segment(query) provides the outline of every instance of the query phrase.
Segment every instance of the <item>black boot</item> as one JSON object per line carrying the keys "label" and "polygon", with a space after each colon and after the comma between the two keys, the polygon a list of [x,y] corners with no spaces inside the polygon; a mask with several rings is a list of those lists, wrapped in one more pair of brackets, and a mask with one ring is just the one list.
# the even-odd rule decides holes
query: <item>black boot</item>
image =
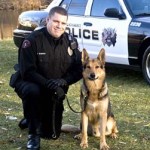
{"label": "black boot", "polygon": [[27,149],[28,150],[39,150],[40,148],[40,136],[36,134],[29,134],[28,136]]}
{"label": "black boot", "polygon": [[24,118],[19,122],[18,126],[21,127],[19,128],[23,130],[24,129],[28,128],[28,123],[26,118]]}

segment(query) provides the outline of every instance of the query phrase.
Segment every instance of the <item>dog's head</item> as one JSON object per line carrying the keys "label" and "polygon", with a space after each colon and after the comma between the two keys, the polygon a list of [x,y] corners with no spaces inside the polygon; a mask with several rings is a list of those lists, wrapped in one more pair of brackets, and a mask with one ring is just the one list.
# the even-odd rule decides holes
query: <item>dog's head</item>
{"label": "dog's head", "polygon": [[86,50],[87,49],[83,49],[82,53],[82,57],[83,73],[83,78],[87,80],[96,81],[94,80],[99,80],[103,81],[105,78],[105,50],[103,49],[101,49],[97,57],[98,58],[92,59],[90,59],[88,54]]}

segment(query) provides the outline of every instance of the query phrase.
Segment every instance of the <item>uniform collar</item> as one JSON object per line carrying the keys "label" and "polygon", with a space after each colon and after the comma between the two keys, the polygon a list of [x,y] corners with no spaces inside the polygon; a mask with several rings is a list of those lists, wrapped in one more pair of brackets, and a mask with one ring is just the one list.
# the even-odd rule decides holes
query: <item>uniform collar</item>
{"label": "uniform collar", "polygon": [[45,30],[46,36],[49,42],[52,42],[53,40],[54,44],[62,43],[62,40],[64,36],[64,34],[60,35],[62,36],[58,38],[53,37],[48,31],[46,27],[45,26]]}

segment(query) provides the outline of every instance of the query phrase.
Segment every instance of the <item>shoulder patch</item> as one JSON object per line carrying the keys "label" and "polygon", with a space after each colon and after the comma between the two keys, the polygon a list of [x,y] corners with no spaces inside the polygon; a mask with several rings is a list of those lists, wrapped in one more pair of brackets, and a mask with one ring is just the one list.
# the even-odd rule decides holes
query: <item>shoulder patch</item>
{"label": "shoulder patch", "polygon": [[31,42],[28,40],[24,40],[23,45],[22,43],[22,48],[27,48],[31,46]]}

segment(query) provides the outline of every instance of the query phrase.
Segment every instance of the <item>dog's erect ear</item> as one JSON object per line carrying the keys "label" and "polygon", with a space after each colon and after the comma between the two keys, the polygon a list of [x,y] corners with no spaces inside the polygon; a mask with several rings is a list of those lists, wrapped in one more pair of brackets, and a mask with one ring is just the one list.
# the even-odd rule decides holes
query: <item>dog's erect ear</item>
{"label": "dog's erect ear", "polygon": [[87,60],[88,62],[89,56],[87,52],[86,49],[83,49],[82,52],[82,63],[85,63]]}
{"label": "dog's erect ear", "polygon": [[97,59],[100,60],[100,61],[104,67],[105,65],[105,50],[106,49],[102,48],[99,53]]}

